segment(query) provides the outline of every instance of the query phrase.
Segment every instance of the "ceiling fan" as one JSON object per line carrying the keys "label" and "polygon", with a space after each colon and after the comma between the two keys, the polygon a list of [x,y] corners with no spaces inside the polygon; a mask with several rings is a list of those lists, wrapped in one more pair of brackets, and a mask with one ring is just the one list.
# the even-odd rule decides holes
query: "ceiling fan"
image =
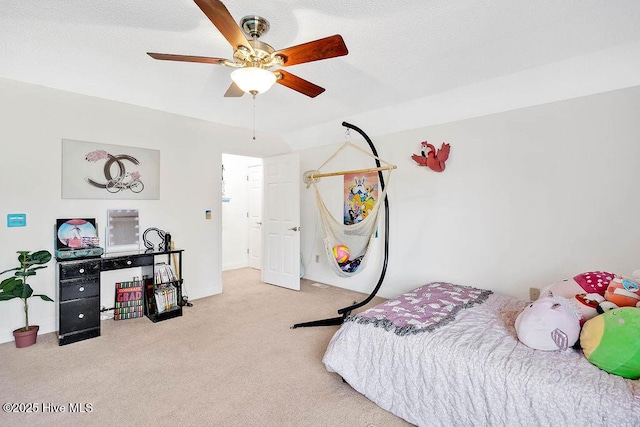
{"label": "ceiling fan", "polygon": [[269,45],[257,40],[270,30],[270,24],[265,18],[253,15],[243,17],[237,25],[230,13],[223,3],[217,0],[193,0],[233,47],[233,59],[156,53],[146,53],[154,59],[188,62],[207,63],[236,68],[231,74],[233,82],[226,92],[224,97],[240,97],[246,92],[254,95],[267,91],[273,84],[277,83],[313,98],[325,91],[325,89],[281,69],[268,70],[276,65],[285,67],[314,61],[347,55],[348,51],[341,35],[335,35],[279,50],[276,50]]}

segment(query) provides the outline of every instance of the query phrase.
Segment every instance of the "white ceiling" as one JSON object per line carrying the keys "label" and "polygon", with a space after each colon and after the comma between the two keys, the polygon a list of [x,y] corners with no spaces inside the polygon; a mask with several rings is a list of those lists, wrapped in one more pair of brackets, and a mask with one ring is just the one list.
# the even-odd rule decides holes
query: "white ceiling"
{"label": "white ceiling", "polygon": [[[313,100],[279,84],[255,99],[255,125],[258,131],[281,135],[294,149],[332,142],[343,133],[339,123],[346,120],[378,134],[640,84],[640,0],[408,0],[395,2],[375,0],[225,0],[225,5],[236,20],[253,13],[268,18],[272,29],[260,40],[278,49],[341,33],[350,52],[347,56],[289,67],[285,70],[327,89]],[[247,94],[241,98],[224,98],[232,69],[215,65],[152,60],[145,52],[154,52],[232,58],[232,48],[192,0],[0,0],[0,77],[66,90],[249,129],[253,128],[253,100]]]}

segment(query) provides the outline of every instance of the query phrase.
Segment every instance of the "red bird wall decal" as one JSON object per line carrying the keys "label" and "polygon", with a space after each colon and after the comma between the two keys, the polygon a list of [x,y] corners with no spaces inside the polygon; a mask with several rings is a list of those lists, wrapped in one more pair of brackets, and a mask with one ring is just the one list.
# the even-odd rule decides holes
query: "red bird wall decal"
{"label": "red bird wall decal", "polygon": [[442,172],[445,168],[445,163],[449,156],[450,150],[450,145],[447,143],[443,143],[440,149],[436,150],[434,146],[426,141],[421,143],[422,150],[420,155],[412,154],[412,159],[421,166],[426,166],[436,172]]}

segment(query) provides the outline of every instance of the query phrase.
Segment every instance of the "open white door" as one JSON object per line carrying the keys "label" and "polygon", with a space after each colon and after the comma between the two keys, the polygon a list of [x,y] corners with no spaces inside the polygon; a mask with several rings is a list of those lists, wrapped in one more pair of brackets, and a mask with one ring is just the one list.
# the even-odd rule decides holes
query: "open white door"
{"label": "open white door", "polygon": [[261,269],[262,237],[262,215],[263,169],[262,165],[254,165],[248,167],[249,203],[249,210],[248,214],[249,220],[248,229],[249,239],[249,267],[257,269]]}
{"label": "open white door", "polygon": [[300,184],[301,178],[298,154],[289,154],[264,158],[263,166],[264,172],[263,237],[263,258],[262,278],[264,282],[296,290],[300,289]]}

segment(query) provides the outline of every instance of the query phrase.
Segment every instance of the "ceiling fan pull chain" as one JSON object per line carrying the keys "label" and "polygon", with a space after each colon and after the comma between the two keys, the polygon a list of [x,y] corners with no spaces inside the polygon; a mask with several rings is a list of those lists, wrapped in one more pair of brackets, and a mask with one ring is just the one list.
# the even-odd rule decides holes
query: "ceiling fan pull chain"
{"label": "ceiling fan pull chain", "polygon": [[255,110],[255,102],[256,96],[257,95],[253,94],[253,138],[254,142],[256,140],[255,129],[256,129],[255,122],[256,111]]}

